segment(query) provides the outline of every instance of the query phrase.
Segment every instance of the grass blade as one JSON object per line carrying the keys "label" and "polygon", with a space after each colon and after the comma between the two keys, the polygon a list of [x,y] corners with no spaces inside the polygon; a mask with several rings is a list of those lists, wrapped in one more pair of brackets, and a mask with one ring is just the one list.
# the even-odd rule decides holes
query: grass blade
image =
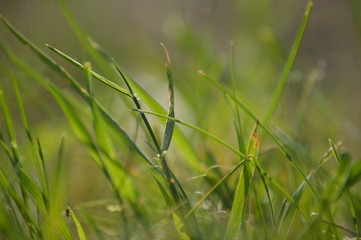
{"label": "grass blade", "polygon": [[272,118],[276,110],[285,87],[294,62],[299,48],[309,19],[313,4],[313,0],[308,0],[301,25],[299,28],[289,56],[284,69],[280,80],[278,84],[272,100],[271,105],[265,118],[264,122],[265,122],[267,125]]}
{"label": "grass blade", "polygon": [[[167,50],[164,44],[161,44],[164,49],[166,56],[167,60],[166,67],[167,73],[167,77],[169,84],[169,104],[168,117],[169,117],[173,118],[175,117],[174,108],[174,94],[173,77],[170,58]],[[171,142],[172,137],[175,125],[175,122],[171,120],[168,118],[167,120],[166,127],[164,133],[163,139],[162,146],[161,148],[162,152],[167,151]]]}
{"label": "grass blade", "polygon": [[246,160],[244,160],[240,162],[234,167],[225,175],[204,195],[193,207],[185,216],[182,221],[183,221],[193,213],[208,197],[223,183],[239,168],[243,165],[245,164]]}
{"label": "grass blade", "polygon": [[77,216],[73,210],[68,203],[68,209],[70,212],[70,214],[72,218],[74,221],[77,231],[79,238],[79,240],[86,240],[87,238],[83,228]]}

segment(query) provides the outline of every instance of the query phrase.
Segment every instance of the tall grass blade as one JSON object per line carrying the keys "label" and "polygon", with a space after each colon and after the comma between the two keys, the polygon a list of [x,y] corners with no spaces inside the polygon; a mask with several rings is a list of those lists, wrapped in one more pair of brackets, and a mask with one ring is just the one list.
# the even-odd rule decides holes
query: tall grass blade
{"label": "tall grass blade", "polygon": [[269,109],[264,121],[267,125],[272,118],[276,110],[281,98],[283,91],[285,87],[294,62],[299,48],[309,19],[313,4],[313,0],[308,0],[302,21],[301,26],[299,27],[297,35],[292,47],[290,54],[288,58],[284,69],[280,80],[278,84],[275,92]]}
{"label": "tall grass blade", "polygon": [[249,145],[247,151],[247,161],[241,170],[234,198],[230,215],[228,222],[226,231],[224,239],[229,240],[237,238],[240,231],[241,226],[244,215],[243,214],[247,198],[249,195],[249,191],[251,187],[252,182],[255,168],[254,162],[257,162],[260,140],[260,136],[258,132],[258,125],[256,125],[250,139]]}
{"label": "tall grass blade", "polygon": [[12,78],[14,87],[18,102],[23,122],[24,127],[29,141],[33,156],[34,162],[36,169],[39,181],[42,187],[42,192],[46,195],[44,196],[48,196],[49,192],[48,179],[44,161],[42,152],[40,147],[40,143],[38,141],[39,157],[36,153],[35,147],[34,140],[32,136],[27,118],[27,116],[24,108],[22,99],[14,74],[12,74]]}
{"label": "tall grass blade", "polygon": [[[161,44],[164,49],[164,51],[166,55],[167,61],[166,65],[167,77],[169,85],[168,89],[169,99],[169,104],[168,117],[175,118],[174,107],[174,95],[173,76],[171,67],[171,63],[170,59],[169,54],[164,44]],[[175,125],[175,122],[171,120],[168,118],[167,120],[166,127],[164,133],[162,144],[161,148],[162,152],[167,151],[171,142],[172,137]]]}

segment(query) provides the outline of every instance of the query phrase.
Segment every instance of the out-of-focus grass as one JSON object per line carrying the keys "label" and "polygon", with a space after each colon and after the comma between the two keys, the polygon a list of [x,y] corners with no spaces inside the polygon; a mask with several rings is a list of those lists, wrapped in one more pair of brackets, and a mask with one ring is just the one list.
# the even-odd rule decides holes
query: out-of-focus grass
{"label": "out-of-focus grass", "polygon": [[[351,155],[339,136],[352,138],[351,145],[360,142],[360,128],[329,101],[331,89],[320,88],[319,80],[326,78],[325,60],[298,68],[297,57],[303,54],[302,44],[307,41],[307,28],[312,26],[312,1],[304,2],[305,14],[295,17],[281,12],[280,16],[295,20],[296,24],[285,25],[294,47],[285,47],[282,38],[276,35],[281,23],[266,24],[269,19],[276,19],[278,5],[271,6],[265,0],[233,4],[234,19],[251,22],[233,33],[233,44],[219,44],[236,25],[225,24],[221,36],[209,34],[218,32],[200,18],[196,24],[187,21],[187,12],[197,4],[182,2],[183,13],[167,18],[163,27],[168,49],[163,45],[165,54],[149,40],[135,41],[135,36],[145,36],[147,29],[135,34],[137,28],[120,28],[118,33],[107,30],[98,38],[120,38],[119,44],[103,48],[88,37],[86,27],[78,21],[89,6],[84,6],[83,12],[77,12],[63,0],[58,0],[54,17],[64,16],[73,34],[71,38],[79,40],[79,49],[73,51],[63,47],[67,40],[39,47],[39,38],[29,39],[4,18],[0,45],[2,50],[1,85],[1,120],[0,124],[1,162],[0,174],[1,200],[0,236],[9,239],[233,239],[343,238],[359,236],[360,209],[359,180],[361,174],[360,159]],[[230,11],[217,1],[212,1],[209,8],[192,10],[202,15],[208,12],[216,19],[218,15]],[[129,54],[119,57],[115,50],[126,53],[125,46],[131,46]],[[59,35],[63,31],[51,25],[49,29]],[[198,27],[203,24],[212,28],[200,31]],[[49,42],[46,35],[40,38],[41,43]],[[8,11],[14,11],[9,3]]]}

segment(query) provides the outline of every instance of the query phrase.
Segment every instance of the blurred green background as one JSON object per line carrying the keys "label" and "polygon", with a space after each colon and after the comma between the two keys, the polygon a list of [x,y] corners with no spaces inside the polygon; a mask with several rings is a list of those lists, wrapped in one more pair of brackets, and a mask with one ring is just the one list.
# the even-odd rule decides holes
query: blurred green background
{"label": "blurred green background", "polygon": [[[139,83],[165,107],[167,106],[167,84],[164,65],[165,59],[160,43],[164,43],[168,49],[173,63],[176,92],[176,117],[204,128],[235,144],[235,137],[230,111],[226,109],[224,98],[198,75],[198,70],[203,70],[226,86],[231,87],[231,41],[234,45],[235,73],[238,86],[239,98],[259,116],[264,116],[301,21],[306,1],[290,0],[215,1],[209,0],[152,0],[148,1],[132,0],[75,0],[67,2],[70,10],[83,28],[93,40],[101,46]],[[309,23],[279,108],[273,122],[300,142],[314,156],[320,156],[328,146],[328,138],[342,142],[357,159],[361,154],[361,47],[361,10],[359,1],[316,0]],[[109,189],[104,187],[105,179],[101,178],[95,181],[93,173],[99,174],[100,170],[90,161],[85,161],[89,157],[72,134],[65,118],[50,93],[24,76],[20,72],[16,72],[34,134],[42,140],[50,164],[63,133],[68,133],[66,155],[71,167],[69,171],[70,178],[69,195],[72,202],[80,203],[111,194]],[[88,57],[54,1],[46,0],[0,0],[0,13],[5,17],[26,36],[56,59],[81,80],[84,74],[48,51],[45,46],[45,42],[58,48],[81,62],[90,61]],[[1,38],[9,44],[15,53],[57,84],[67,89],[66,83],[43,64],[25,47],[18,42],[4,26],[0,26]],[[136,127],[129,121],[129,111],[109,89],[97,85],[97,95],[132,135]],[[16,134],[24,137],[10,78],[10,71],[15,68],[0,50],[0,79],[9,103],[14,103],[11,110],[19,129]],[[209,148],[224,159],[223,166],[232,166],[218,144],[209,143],[197,134],[184,129],[199,150]],[[24,147],[26,140],[20,137],[19,145]],[[245,119],[246,130],[252,122]],[[303,112],[303,120],[299,121],[299,112]],[[0,128],[5,125],[1,116]],[[307,82],[312,85],[308,91]]]}

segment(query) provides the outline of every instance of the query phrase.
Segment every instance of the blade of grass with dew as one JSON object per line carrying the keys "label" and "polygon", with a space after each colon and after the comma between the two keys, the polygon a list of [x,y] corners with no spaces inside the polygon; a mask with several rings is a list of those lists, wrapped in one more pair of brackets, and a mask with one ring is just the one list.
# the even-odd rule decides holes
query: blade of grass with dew
{"label": "blade of grass with dew", "polygon": [[269,122],[272,118],[276,110],[279,103],[288,78],[294,62],[299,48],[306,29],[312,8],[313,4],[313,0],[308,0],[302,21],[301,25],[298,30],[297,34],[287,61],[280,80],[278,84],[275,92],[269,109],[264,120],[264,121],[267,126]]}
{"label": "blade of grass with dew", "polygon": [[79,240],[86,240],[87,238],[83,228],[77,216],[73,210],[70,206],[69,203],[67,207],[69,209],[71,216],[75,224],[79,238]]}

